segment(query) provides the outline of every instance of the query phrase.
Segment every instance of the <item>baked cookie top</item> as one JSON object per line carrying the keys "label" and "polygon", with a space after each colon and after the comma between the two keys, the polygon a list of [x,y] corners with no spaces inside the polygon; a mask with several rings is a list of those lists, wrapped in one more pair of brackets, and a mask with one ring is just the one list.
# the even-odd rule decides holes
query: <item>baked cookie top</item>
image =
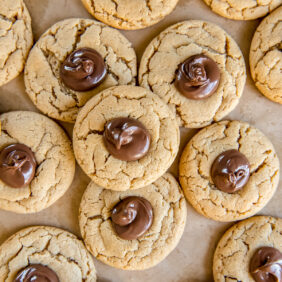
{"label": "baked cookie top", "polygon": [[[14,281],[20,271],[30,266],[35,266],[35,270],[40,264],[44,269],[38,272],[39,276],[44,279],[50,275],[57,276],[58,280],[50,280],[50,281],[73,282],[96,282],[96,273],[93,259],[84,246],[81,240],[78,240],[76,236],[66,231],[54,227],[44,226],[35,226],[23,229],[13,235],[4,242],[0,247],[0,277],[1,281]],[[23,281],[33,281],[31,276],[28,280]],[[49,268],[47,271],[45,267]]]}
{"label": "baked cookie top", "polygon": [[[37,212],[50,206],[64,194],[71,184],[75,173],[75,160],[70,141],[64,131],[55,122],[44,116],[33,112],[16,111],[7,113],[0,115],[1,126],[0,145],[0,153],[8,146],[14,144],[22,144],[29,147],[34,155],[36,163],[35,174],[31,182],[23,187],[13,188],[5,182],[1,180],[0,174],[0,208],[6,210],[13,211],[19,213],[30,213]],[[11,159],[15,160],[16,154],[6,158],[6,163],[12,164]],[[3,168],[2,153],[1,154],[1,173]],[[20,166],[17,171],[14,172],[19,177]],[[11,174],[14,168],[11,168]],[[22,166],[23,170],[26,167]]]}
{"label": "baked cookie top", "polygon": [[[75,125],[73,135],[73,143],[75,155],[78,162],[84,171],[96,184],[106,188],[118,191],[124,191],[130,189],[136,189],[150,184],[163,175],[173,162],[177,154],[180,140],[179,128],[173,114],[168,107],[159,97],[148,90],[141,87],[133,86],[116,86],[103,91],[91,99],[79,112]],[[119,159],[113,156],[108,150],[105,144],[103,136],[105,132],[106,124],[116,118],[131,118],[141,122],[148,131],[150,135],[151,139],[149,150],[145,156],[138,160],[128,161]]]}
{"label": "baked cookie top", "polygon": [[204,0],[207,5],[209,5],[214,12],[224,17],[236,20],[251,20],[259,18],[264,16],[282,4],[282,0],[262,0],[264,1],[256,0]]}
{"label": "baked cookie top", "polygon": [[[85,243],[90,252],[98,259],[107,264],[114,267],[129,270],[143,270],[154,266],[165,258],[177,245],[183,233],[186,221],[186,216],[187,212],[185,198],[176,180],[172,175],[167,173],[152,184],[142,188],[133,191],[117,192],[101,188],[92,182],[89,185],[84,194],[80,205],[79,218],[80,229]],[[153,210],[153,223],[147,232],[140,238],[133,240],[124,240],[119,237],[112,226],[111,213],[116,204],[129,196],[141,197],[147,200],[151,203]]]}
{"label": "baked cookie top", "polygon": [[33,38],[31,24],[31,19],[28,11],[23,1],[21,0],[2,0],[0,3],[0,34],[1,38],[0,51],[0,86],[4,85],[17,76],[23,70],[26,58],[31,47],[33,42]]}
{"label": "baked cookie top", "polygon": [[252,77],[257,87],[263,95],[275,102],[282,104],[282,81],[281,77],[282,69],[282,7],[279,7],[261,22],[254,35],[250,49],[250,66]]}
{"label": "baked cookie top", "polygon": [[89,13],[99,20],[107,24],[116,28],[122,29],[131,30],[141,29],[152,25],[162,20],[166,16],[172,12],[179,0],[117,0],[113,1],[97,0],[82,0],[82,1]]}
{"label": "baked cookie top", "polygon": [[[83,19],[67,19],[55,24],[42,35],[30,52],[25,69],[25,80],[26,90],[33,103],[45,114],[53,118],[68,122],[74,122],[80,108],[93,96],[102,90],[115,85],[126,84],[130,84],[135,85],[137,72],[136,54],[130,43],[120,32],[101,23],[93,20]],[[68,87],[61,79],[61,69],[62,65],[73,52],[82,48],[91,48],[98,52],[104,61],[107,69],[107,75],[101,84],[91,90],[85,91],[76,91]],[[78,63],[73,67],[78,68],[82,66]],[[88,59],[85,66],[82,61],[83,67],[87,66]]]}
{"label": "baked cookie top", "polygon": [[[235,121],[222,121],[203,129],[192,138],[185,148],[181,157],[179,168],[179,175],[182,188],[187,199],[198,212],[207,217],[219,221],[231,221],[240,220],[252,216],[261,210],[268,202],[275,192],[279,181],[279,161],[272,144],[259,130],[246,123]],[[250,166],[249,170],[250,174],[247,182],[243,188],[233,193],[228,193],[218,189],[213,180],[211,173],[212,166],[216,158],[221,154],[232,149],[237,150],[247,158]]]}
{"label": "baked cookie top", "polygon": [[[221,119],[229,113],[236,107],[243,92],[246,78],[245,64],[243,56],[237,44],[223,29],[216,25],[211,23],[197,20],[192,20],[175,24],[162,32],[148,45],[142,57],[139,72],[139,81],[140,85],[151,90],[165,101],[177,116],[179,125],[190,128],[199,128]],[[176,73],[182,63],[195,55],[204,55],[210,58],[219,67],[220,77],[219,83],[215,92],[211,96],[198,100],[188,98],[179,91],[175,84],[177,78]],[[196,69],[193,75],[197,78],[198,74]],[[204,84],[204,85],[208,78],[205,78]],[[213,71],[209,72],[213,75]],[[198,79],[202,79],[201,75]]]}
{"label": "baked cookie top", "polygon": [[240,222],[234,225],[229,229],[228,229],[219,242],[214,255],[213,266],[213,273],[215,282],[230,282],[234,281],[255,282],[250,272],[250,265],[252,258],[257,250],[262,247],[270,247],[275,248],[282,253],[282,219],[268,216],[256,216]]}

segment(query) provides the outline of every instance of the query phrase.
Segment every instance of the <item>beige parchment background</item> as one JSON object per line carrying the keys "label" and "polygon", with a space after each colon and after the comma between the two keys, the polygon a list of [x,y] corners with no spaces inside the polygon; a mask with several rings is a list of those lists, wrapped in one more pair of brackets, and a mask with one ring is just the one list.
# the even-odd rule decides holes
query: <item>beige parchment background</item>
{"label": "beige parchment background", "polygon": [[[250,77],[248,61],[248,56],[251,38],[260,20],[246,22],[229,20],[212,13],[202,0],[180,0],[178,6],[172,14],[155,26],[139,31],[127,31],[122,33],[132,42],[136,50],[139,61],[146,46],[157,34],[170,25],[182,20],[193,19],[207,20],[218,24],[229,32],[239,44],[243,52],[247,64],[248,78],[244,93],[239,105],[227,118],[232,119],[239,119],[250,123],[263,131],[272,141],[281,160],[282,160],[282,106],[266,99],[257,91]],[[167,259],[154,268],[144,271],[137,271],[133,272],[117,270],[103,264],[95,260],[100,282],[126,282],[130,281],[163,282],[204,282],[212,281],[212,257],[217,243],[223,233],[232,224],[220,223],[205,218],[197,214],[189,204],[187,222],[184,234],[177,248],[169,255]],[[57,226],[68,230],[80,236],[77,217],[80,200],[89,180],[77,165],[75,180],[66,194],[51,207],[39,213],[31,215],[18,215],[10,212],[0,211],[0,244],[16,231],[26,226],[40,224]],[[25,0],[33,20],[33,29],[35,40],[49,27],[56,22],[65,18],[78,17],[91,18],[79,0]],[[22,75],[9,84],[0,88],[0,113],[15,110],[26,110],[37,111],[25,93]],[[282,192],[282,182],[280,177],[280,186],[274,197],[267,206],[260,214],[282,217],[282,208],[281,204]],[[195,134],[196,130],[182,130],[182,136],[180,153],[189,139]],[[178,157],[170,170],[177,176]],[[72,126],[68,124],[63,124],[70,136],[71,134]]]}

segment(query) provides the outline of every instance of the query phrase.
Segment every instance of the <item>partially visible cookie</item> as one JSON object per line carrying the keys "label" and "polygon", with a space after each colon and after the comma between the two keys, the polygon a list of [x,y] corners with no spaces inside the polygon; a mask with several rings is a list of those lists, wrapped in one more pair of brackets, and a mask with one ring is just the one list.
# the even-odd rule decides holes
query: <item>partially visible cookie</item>
{"label": "partially visible cookie", "polygon": [[75,173],[75,160],[70,141],[64,131],[55,122],[44,116],[33,112],[16,111],[7,113],[0,115],[1,124],[0,147],[0,208],[19,213],[31,213],[40,211],[50,206],[64,194],[71,184]]}
{"label": "partially visible cookie", "polygon": [[208,22],[196,20],[191,20],[178,23],[168,28],[162,32],[149,44],[142,57],[139,72],[139,81],[140,85],[151,90],[165,101],[177,116],[179,125],[190,128],[199,128],[207,125],[214,121],[218,121],[228,114],[236,107],[243,92],[246,78],[245,62],[242,54],[237,44],[223,29],[216,25]]}
{"label": "partially visible cookie", "polygon": [[[240,220],[251,216],[257,213],[265,206],[275,193],[279,180],[279,161],[272,144],[262,132],[246,123],[238,121],[222,121],[203,129],[193,137],[187,145],[182,154],[179,166],[179,175],[182,188],[187,199],[198,212],[207,217],[219,221],[231,221]],[[227,152],[227,157],[222,154]]]}
{"label": "partially visible cookie", "polygon": [[2,0],[0,3],[0,86],[4,85],[19,75],[23,69],[29,51],[31,47],[33,42],[33,38],[31,24],[31,19],[28,11],[23,1],[24,0]]}
{"label": "partially visible cookie", "polygon": [[[75,125],[73,135],[73,142],[74,150],[77,161],[84,171],[96,184],[106,188],[118,191],[124,191],[130,189],[135,189],[149,185],[166,172],[176,157],[180,140],[179,128],[174,115],[163,101],[159,97],[148,90],[141,87],[131,86],[116,86],[103,91],[91,99],[79,112]],[[143,149],[147,149],[141,156],[134,160],[132,158],[136,151],[143,151]],[[126,121],[123,125],[119,124],[115,127],[110,126],[112,121],[119,123],[124,120]],[[136,125],[132,124],[132,121],[127,122],[128,118],[135,120]],[[151,140],[147,143],[147,136],[149,134]],[[139,124],[143,125],[143,129],[139,128]],[[144,129],[147,133],[143,135]],[[106,144],[104,140],[108,140]]]}
{"label": "partially visible cookie", "polygon": [[[80,206],[79,217],[79,222],[82,236],[86,245],[89,250],[96,258],[109,265],[118,268],[129,270],[143,270],[154,266],[163,260],[177,245],[183,233],[186,221],[186,203],[182,192],[175,178],[170,174],[165,174],[152,184],[146,187],[132,191],[118,192],[103,189],[91,182],[84,193]],[[111,218],[114,207],[122,201],[132,196],[147,200],[152,205],[153,213],[153,221],[151,226],[146,233],[137,239],[129,240],[120,238],[113,226],[113,222]],[[140,223],[140,220],[145,220],[144,214],[140,215],[139,210],[135,219],[131,224]],[[130,232],[134,232],[135,227],[129,226]]]}
{"label": "partially visible cookie", "polygon": [[[25,80],[26,90],[33,103],[45,114],[53,118],[68,122],[74,122],[79,110],[90,98],[98,93],[102,90],[117,85],[124,85],[128,84],[135,85],[136,81],[137,69],[136,54],[131,44],[120,32],[101,23],[93,20],[85,19],[68,19],[57,23],[47,30],[40,38],[30,52],[25,69]],[[62,68],[65,66],[64,72],[62,74]]]}
{"label": "partially visible cookie", "polygon": [[272,101],[282,104],[282,33],[282,6],[273,12],[261,22],[254,35],[250,49],[250,66],[252,77],[255,83],[255,84],[262,94]]}
{"label": "partially visible cookie", "polygon": [[282,4],[282,0],[262,0],[264,1],[256,0],[204,0],[207,5],[209,5],[214,12],[224,17],[236,20],[251,20],[259,18],[264,16]]}
{"label": "partially visible cookie", "polygon": [[154,24],[160,21],[166,16],[172,12],[179,0],[117,0],[113,1],[97,0],[82,0],[82,2],[88,11],[92,15],[99,20],[107,24],[116,28],[129,30],[133,30],[145,28]]}
{"label": "partially visible cookie", "polygon": [[[219,242],[214,255],[213,266],[213,273],[215,282],[225,282],[242,281],[246,282],[263,281],[261,280],[254,280],[251,269],[253,265],[256,261],[260,261],[260,266],[258,264],[255,272],[262,277],[273,277],[273,279],[264,281],[276,281],[273,274],[279,275],[281,271],[282,247],[282,219],[268,216],[256,216],[240,222],[228,229]],[[272,266],[273,268],[271,272],[271,263],[278,263]],[[262,248],[265,248],[259,254],[258,251]],[[277,260],[280,256],[280,264]]]}
{"label": "partially visible cookie", "polygon": [[23,229],[13,235],[4,242],[0,247],[0,281],[33,281],[72,282],[96,282],[96,272],[92,257],[88,252],[81,241],[74,235],[66,231],[54,227],[44,226],[35,226]]}

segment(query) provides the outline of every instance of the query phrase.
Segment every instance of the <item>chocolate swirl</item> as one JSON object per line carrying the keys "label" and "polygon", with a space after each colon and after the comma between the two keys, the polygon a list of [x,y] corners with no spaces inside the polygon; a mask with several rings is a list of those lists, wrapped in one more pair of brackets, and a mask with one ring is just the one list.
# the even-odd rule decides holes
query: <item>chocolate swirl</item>
{"label": "chocolate swirl", "polygon": [[69,55],[65,60],[61,66],[60,73],[61,78],[65,85],[71,89],[77,91],[87,91],[92,89],[96,87],[102,83],[106,77],[107,72],[105,63],[103,58],[98,52],[93,49],[87,48],[82,48],[76,50]]}
{"label": "chocolate swirl", "polygon": [[59,279],[56,273],[48,267],[40,264],[32,264],[19,271],[15,279],[14,278],[14,282],[59,282]]}
{"label": "chocolate swirl", "polygon": [[228,150],[219,155],[215,160],[212,165],[211,172],[211,176],[216,187],[221,190],[228,193],[233,193],[244,187],[247,182],[249,178],[250,172],[250,165],[248,159],[241,153],[237,150]]}
{"label": "chocolate swirl", "polygon": [[132,240],[136,239],[140,237],[151,227],[153,219],[153,210],[150,202],[145,199],[141,197],[131,196],[124,199],[116,205],[112,211],[112,215],[111,215],[113,226],[117,233],[120,238],[127,240]]}
{"label": "chocolate swirl", "polygon": [[126,161],[131,161],[140,159],[147,154],[150,147],[151,139],[150,135],[148,131],[140,121],[130,118],[115,118],[107,123],[105,127],[104,136],[104,141],[107,149],[112,155],[118,159]]}
{"label": "chocolate swirl", "polygon": [[220,78],[220,71],[218,67],[217,63],[207,56],[201,54],[199,55],[195,55],[190,57],[178,66],[176,73],[175,86],[178,90],[181,93],[188,98],[196,100],[204,99],[212,95],[217,89],[219,84]]}
{"label": "chocolate swirl", "polygon": [[251,260],[250,265],[250,271],[252,276],[256,282],[282,282],[282,253],[278,249],[271,247],[260,247],[255,253]]}
{"label": "chocolate swirl", "polygon": [[33,153],[30,148],[23,144],[13,144],[4,148],[0,153],[0,179],[9,186],[15,188],[21,188],[27,186],[32,181],[34,177],[37,164]]}

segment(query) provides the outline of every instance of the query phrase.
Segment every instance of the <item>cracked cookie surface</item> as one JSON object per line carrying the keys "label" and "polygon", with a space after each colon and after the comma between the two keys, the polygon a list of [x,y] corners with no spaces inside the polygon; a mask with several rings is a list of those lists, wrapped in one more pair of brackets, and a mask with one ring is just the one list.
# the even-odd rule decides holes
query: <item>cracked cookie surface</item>
{"label": "cracked cookie surface", "polygon": [[[53,118],[68,122],[74,122],[79,110],[90,98],[106,88],[117,85],[135,85],[137,72],[137,61],[135,52],[130,42],[118,31],[94,20],[82,19],[68,19],[57,23],[45,32],[34,46],[29,55],[25,69],[25,80],[26,90],[33,103],[45,114]],[[87,92],[77,92],[66,87],[60,79],[60,66],[64,62],[65,58],[75,50],[84,47],[91,48],[99,52],[104,59],[107,66],[108,75],[105,81],[99,86]]]}
{"label": "cracked cookie surface", "polygon": [[81,0],[88,11],[92,15],[99,20],[111,26],[121,29],[133,30],[137,29],[141,29],[152,25],[162,20],[166,16],[171,13],[177,4],[179,0]]}
{"label": "cracked cookie surface", "polygon": [[92,257],[88,252],[81,241],[74,235],[68,232],[58,228],[46,226],[35,226],[23,229],[13,235],[4,242],[0,247],[0,277],[1,281],[12,282],[18,272],[30,264],[41,264],[47,266],[55,272],[61,282],[96,282],[96,272]]}
{"label": "cracked cookie surface", "polygon": [[[225,31],[215,24],[195,20],[191,20],[175,24],[162,32],[149,44],[142,57],[139,72],[139,82],[141,86],[149,89],[160,96],[170,107],[177,116],[179,125],[190,128],[198,128],[203,127],[209,124],[213,121],[217,121],[221,119],[233,110],[237,105],[242,94],[246,78],[245,62],[242,54],[237,44]],[[221,76],[218,88],[214,94],[208,98],[201,100],[196,100],[188,99],[178,91],[174,85],[175,73],[179,64],[183,62],[189,57],[202,53],[211,58],[218,64],[221,74]]]}
{"label": "cracked cookie surface", "polygon": [[282,69],[282,6],[273,12],[261,22],[254,35],[250,49],[250,66],[252,77],[257,87],[263,95],[275,102],[282,104],[282,75],[281,77]]}
{"label": "cracked cookie surface", "polygon": [[37,212],[50,206],[64,194],[71,184],[75,173],[75,160],[70,141],[64,131],[53,121],[43,115],[32,112],[17,111],[0,115],[1,126],[0,145],[0,150],[5,147],[11,144],[18,143],[24,144],[31,148],[35,156],[37,167],[34,178],[28,186],[16,189],[8,186],[0,180],[0,208],[19,213],[30,213]]}
{"label": "cracked cookie surface", "polygon": [[214,12],[224,17],[236,20],[251,20],[259,18],[264,16],[282,4],[282,0],[204,0],[207,5],[210,6],[213,11]]}
{"label": "cracked cookie surface", "polygon": [[30,49],[32,47],[33,39],[31,24],[31,19],[28,11],[23,1],[21,0],[2,0],[0,3],[0,86],[4,85],[19,75],[23,68]]}
{"label": "cracked cookie surface", "polygon": [[[80,205],[79,218],[79,222],[82,236],[87,247],[96,258],[107,264],[117,268],[132,270],[140,270],[152,267],[162,261],[177,245],[183,233],[186,221],[186,217],[187,211],[185,198],[175,178],[171,174],[166,173],[154,183],[145,187],[133,191],[117,192],[104,189],[91,182],[85,192]],[[112,226],[111,219],[111,212],[114,206],[121,200],[129,196],[139,196],[144,198],[150,202],[153,208],[153,223],[149,230],[141,237],[135,240],[123,240],[116,234]]]}
{"label": "cracked cookie surface", "polygon": [[219,242],[214,255],[213,271],[215,282],[253,282],[255,281],[249,272],[250,261],[256,250],[261,247],[265,246],[277,248],[282,253],[282,219],[266,216],[256,216],[240,222],[232,226],[223,236]]}
{"label": "cracked cookie surface", "polygon": [[[143,88],[134,86],[117,86],[103,91],[91,99],[79,112],[75,125],[73,135],[73,142],[75,155],[78,162],[86,174],[97,184],[105,188],[120,191],[124,191],[130,189],[136,189],[150,184],[163,175],[173,162],[177,154],[180,140],[179,128],[173,114],[168,107],[158,96]],[[147,129],[151,136],[151,144],[148,152],[142,159],[135,161],[124,161],[114,158],[107,150],[104,144],[103,137],[104,128],[106,123],[111,120],[120,117],[127,117],[139,120]]]}
{"label": "cracked cookie surface", "polygon": [[[182,154],[179,166],[179,175],[182,188],[187,199],[198,212],[207,217],[219,221],[231,221],[240,220],[252,216],[261,210],[268,202],[276,191],[279,179],[279,160],[270,141],[264,136],[262,132],[246,123],[235,121],[223,121],[203,129],[190,140]],[[250,165],[250,177],[246,185],[240,190],[232,194],[225,193],[215,187],[210,174],[212,164],[218,155],[230,149],[235,149],[245,155],[249,161]]]}

